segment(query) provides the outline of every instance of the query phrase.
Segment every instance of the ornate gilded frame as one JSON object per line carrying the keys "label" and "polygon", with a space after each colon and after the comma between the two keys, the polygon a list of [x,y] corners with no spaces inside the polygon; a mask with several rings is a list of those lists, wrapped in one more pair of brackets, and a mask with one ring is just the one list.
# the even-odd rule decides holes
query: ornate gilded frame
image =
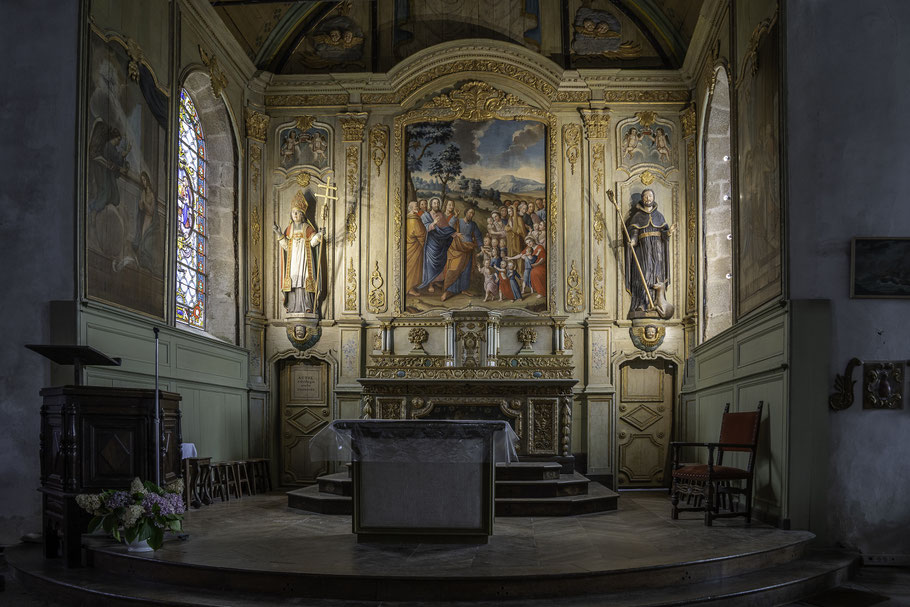
{"label": "ornate gilded frame", "polygon": [[434,97],[420,108],[414,109],[395,117],[393,131],[392,164],[395,168],[391,188],[394,192],[389,227],[394,239],[394,274],[395,292],[392,310],[397,316],[413,316],[435,314],[448,308],[439,308],[415,314],[405,311],[402,293],[402,269],[404,262],[404,252],[401,245],[404,213],[402,196],[406,160],[403,148],[406,126],[418,122],[462,120],[477,122],[493,119],[506,120],[531,120],[544,123],[547,128],[546,177],[548,220],[548,284],[550,292],[547,301],[547,310],[538,314],[556,314],[557,276],[557,257],[549,253],[557,247],[557,225],[559,214],[559,204],[557,192],[558,174],[557,158],[558,132],[556,115],[546,110],[532,106],[515,95],[508,93],[482,81],[471,80],[445,93]]}

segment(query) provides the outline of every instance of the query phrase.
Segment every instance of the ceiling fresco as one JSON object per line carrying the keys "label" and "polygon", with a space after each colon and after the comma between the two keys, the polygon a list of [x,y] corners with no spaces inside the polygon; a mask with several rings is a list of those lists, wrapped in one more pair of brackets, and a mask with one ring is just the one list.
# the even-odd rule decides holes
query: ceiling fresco
{"label": "ceiling fresco", "polygon": [[406,57],[445,41],[478,38],[512,42],[544,55],[565,68],[640,68],[671,69],[681,67],[705,0],[558,0],[382,0],[281,2],[266,0],[211,0],[212,6],[257,68],[281,74],[388,71]]}

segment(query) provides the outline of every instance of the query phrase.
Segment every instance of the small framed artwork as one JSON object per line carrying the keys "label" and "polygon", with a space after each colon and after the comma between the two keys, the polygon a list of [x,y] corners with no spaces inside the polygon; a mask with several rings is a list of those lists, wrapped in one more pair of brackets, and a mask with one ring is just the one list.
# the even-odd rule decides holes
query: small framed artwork
{"label": "small framed artwork", "polygon": [[854,298],[910,298],[910,238],[858,237],[852,240],[851,249],[851,289],[850,296]]}

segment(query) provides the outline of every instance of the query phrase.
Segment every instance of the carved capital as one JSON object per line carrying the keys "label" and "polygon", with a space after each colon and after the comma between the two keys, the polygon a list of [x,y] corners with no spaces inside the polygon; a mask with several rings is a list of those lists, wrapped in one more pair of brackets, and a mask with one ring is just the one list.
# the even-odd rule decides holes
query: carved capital
{"label": "carved capital", "polygon": [[263,142],[266,141],[270,117],[266,114],[254,110],[250,108],[246,108],[246,133],[247,137]]}
{"label": "carved capital", "polygon": [[366,113],[351,113],[340,116],[339,120],[342,128],[342,138],[344,142],[361,142],[363,139],[363,135],[366,122]]}
{"label": "carved capital", "polygon": [[588,139],[606,139],[608,136],[608,131],[610,120],[610,113],[606,110],[590,110],[584,109],[580,110],[586,131],[586,135]]}
{"label": "carved capital", "polygon": [[683,136],[686,138],[694,135],[696,131],[696,115],[695,104],[693,103],[685,108],[680,114],[680,118],[682,123]]}

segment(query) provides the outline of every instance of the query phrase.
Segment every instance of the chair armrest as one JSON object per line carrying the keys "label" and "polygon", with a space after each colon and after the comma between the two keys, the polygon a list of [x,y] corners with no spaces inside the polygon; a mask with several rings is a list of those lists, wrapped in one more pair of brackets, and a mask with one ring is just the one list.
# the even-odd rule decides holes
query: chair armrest
{"label": "chair armrest", "polygon": [[700,446],[705,447],[715,443],[690,442],[673,441],[670,443],[671,447],[696,447]]}
{"label": "chair armrest", "polygon": [[706,443],[705,446],[709,446],[722,449],[727,448],[732,448],[755,449],[757,446],[754,444],[726,443]]}

